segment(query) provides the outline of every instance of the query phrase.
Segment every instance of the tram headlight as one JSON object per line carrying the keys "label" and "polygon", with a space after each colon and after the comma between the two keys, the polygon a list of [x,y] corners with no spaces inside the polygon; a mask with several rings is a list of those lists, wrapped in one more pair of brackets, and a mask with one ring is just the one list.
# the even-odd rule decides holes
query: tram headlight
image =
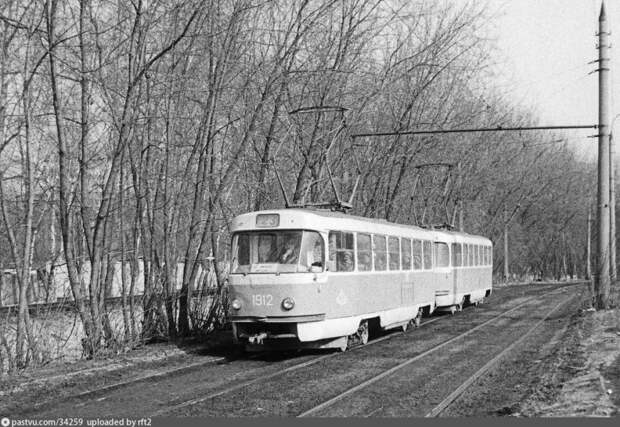
{"label": "tram headlight", "polygon": [[289,297],[286,297],[282,302],[282,308],[286,310],[290,310],[294,308],[295,303],[293,299]]}
{"label": "tram headlight", "polygon": [[241,301],[235,298],[231,302],[231,307],[236,310],[239,310],[241,307]]}

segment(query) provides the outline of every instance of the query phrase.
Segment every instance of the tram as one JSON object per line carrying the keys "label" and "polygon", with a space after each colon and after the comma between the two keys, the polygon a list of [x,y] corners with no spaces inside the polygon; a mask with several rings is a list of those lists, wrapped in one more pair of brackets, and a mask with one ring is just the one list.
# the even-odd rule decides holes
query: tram
{"label": "tram", "polygon": [[488,238],[448,230],[423,228],[325,210],[302,208],[251,212],[235,217],[232,222],[232,261],[229,279],[229,316],[235,340],[249,350],[308,348],[336,348],[343,351],[352,344],[365,344],[372,329],[407,328],[435,310],[457,311],[467,304],[477,304],[492,293],[492,243]]}

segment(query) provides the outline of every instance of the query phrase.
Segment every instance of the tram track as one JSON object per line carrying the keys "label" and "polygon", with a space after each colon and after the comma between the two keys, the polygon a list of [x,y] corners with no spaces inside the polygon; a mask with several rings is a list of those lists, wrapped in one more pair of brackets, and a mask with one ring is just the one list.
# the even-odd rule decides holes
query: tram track
{"label": "tram track", "polygon": [[[262,383],[271,388],[270,381],[278,377],[283,377],[287,374],[332,358],[342,354],[350,354],[355,351],[366,350],[371,346],[409,333],[398,332],[376,339],[363,346],[356,347],[345,353],[332,353],[277,372],[255,378],[212,393],[181,402],[159,410],[152,415],[156,416],[186,414],[188,410],[193,416],[203,414],[202,410],[197,410],[199,405],[208,403],[214,409],[218,406],[214,401],[226,395],[231,395],[244,389],[255,388]],[[518,309],[525,307],[528,303],[564,289],[564,286],[543,294],[530,297],[520,304],[511,308],[455,337],[449,339],[417,355],[410,361],[402,365],[405,366],[448,345],[456,340],[464,337],[489,324],[508,315]],[[334,402],[384,377],[388,376],[392,370],[397,371],[398,365],[382,373],[376,378],[353,387],[337,397],[308,410],[303,411],[297,415],[302,417],[311,415]],[[441,316],[423,322],[421,327],[442,319],[451,318],[451,316]],[[243,394],[252,394],[248,389]],[[250,414],[245,413],[241,416],[252,415],[250,410]],[[230,401],[235,401],[235,397],[231,397]]]}
{"label": "tram track", "polygon": [[468,378],[451,393],[424,416],[428,418],[439,416],[477,380],[492,369],[495,368],[500,361],[513,351],[528,338],[555,312],[560,308],[576,297],[570,296],[559,303],[540,320],[534,325],[523,335],[490,360],[487,363]]}
{"label": "tram track", "polygon": [[[333,358],[338,356],[342,353],[334,352],[314,358],[310,360],[288,367],[282,370],[252,379],[213,393],[183,402],[173,406],[154,412],[151,416],[162,416],[175,411],[201,403],[206,401],[241,389],[266,380],[300,369],[313,365],[327,359]],[[347,351],[350,353],[377,344],[390,339],[398,335],[406,334],[408,332],[397,332],[369,341],[366,345],[353,347]],[[433,323],[441,319],[440,317],[430,319],[421,323],[420,327]]]}
{"label": "tram track", "polygon": [[[75,400],[81,400],[91,398],[95,398],[100,395],[120,389],[125,387],[143,382],[151,381],[171,376],[175,374],[186,372],[195,369],[217,364],[226,360],[226,357],[213,357],[206,360],[202,360],[198,362],[184,365],[179,367],[145,375],[141,375],[137,377],[122,381],[117,382],[101,387],[91,389],[61,397],[64,400],[68,399]],[[30,410],[35,411],[51,407],[60,400],[56,396],[55,398],[36,403],[31,406]],[[79,371],[74,374],[88,373],[95,370],[95,368]],[[84,406],[89,401],[85,401],[74,404],[77,407]],[[61,374],[56,377],[62,377]]]}
{"label": "tram track", "polygon": [[[525,306],[534,299],[544,297],[558,291],[554,290],[537,297],[533,297],[514,307],[466,331],[422,352],[395,366],[352,387],[328,400],[321,403],[297,415],[297,417],[307,417],[312,416],[333,405],[337,402],[377,382],[394,374],[404,368],[440,350],[449,345],[470,335],[480,329],[492,323]],[[455,399],[465,390],[463,389],[457,389],[458,393],[448,396],[445,401],[440,402],[441,407],[434,408],[431,413],[440,413]],[[384,408],[373,409],[375,410],[365,416],[371,416]],[[491,368],[491,364],[482,372],[477,372],[478,377]],[[530,331],[515,343],[516,344],[521,343]],[[561,306],[573,297],[571,296],[556,307]],[[545,316],[545,318],[536,324],[537,328],[548,316]],[[469,381],[473,382],[477,377],[471,376]],[[497,360],[493,360],[495,364],[502,357],[498,357]],[[510,349],[514,348],[513,344]],[[503,352],[500,356],[504,356]]]}
{"label": "tram track", "polygon": [[[67,396],[67,398],[82,398],[95,395],[114,390],[137,383],[166,377],[173,374],[226,361],[227,357],[213,357],[206,360],[202,360],[198,362],[163,371],[137,377],[107,385],[103,387],[88,390]],[[69,373],[59,374],[44,378],[29,381],[19,384],[19,387],[28,387],[33,385],[42,384],[61,379],[66,380],[75,377],[79,377],[86,375],[95,374],[99,372],[113,372],[126,367],[114,364],[109,367],[96,367],[83,369]],[[379,338],[373,339],[365,347],[389,339],[402,333],[403,332],[392,332],[387,335]],[[442,317],[436,317],[423,321],[420,326],[426,325],[442,319]],[[33,408],[41,408],[54,400],[50,400],[34,405]],[[582,284],[582,282],[566,283],[561,287]],[[257,357],[260,353],[246,357],[251,359]],[[543,283],[543,285],[555,285],[552,283]],[[337,355],[338,353],[329,355]]]}
{"label": "tram track", "polygon": [[[142,383],[152,382],[161,379],[167,378],[180,373],[187,373],[197,369],[220,364],[230,360],[225,357],[213,357],[206,360],[151,374],[139,376],[131,379],[110,384],[61,397],[62,401],[73,400],[78,401],[74,404],[75,408],[83,407],[94,401],[100,402],[109,398],[105,394]],[[324,354],[272,373],[266,374],[210,394],[201,398],[193,399],[174,406],[157,411],[150,415],[154,416],[163,415],[174,409],[179,409],[212,398],[229,393],[252,384],[318,363],[325,360],[342,354],[334,351],[334,353]],[[59,402],[59,396],[31,405],[27,412],[43,411]],[[390,339],[405,332],[395,332],[373,340],[364,346],[353,347],[347,351],[352,352]],[[264,351],[248,355],[242,360],[256,360],[264,356]],[[420,327],[433,323],[442,319],[438,317],[422,321]],[[264,366],[244,372],[248,375],[265,370]]]}
{"label": "tram track", "polygon": [[[200,396],[175,402],[168,397],[167,400],[150,403],[156,405],[155,411],[148,412],[144,415],[161,416],[191,410],[202,403],[229,395],[264,383],[269,385],[272,380],[337,357],[341,355],[346,355],[367,349],[380,343],[397,338],[443,319],[449,319],[453,316],[446,315],[436,317],[423,321],[419,328],[412,329],[406,332],[394,332],[371,341],[364,346],[357,346],[344,353],[334,353],[324,354],[286,367],[282,367],[274,372],[260,374],[270,367],[278,367],[271,362],[266,365],[244,370],[243,366],[236,363],[225,365],[230,367],[232,376],[228,382],[234,381],[233,377],[239,377],[240,382],[220,388],[226,383],[219,384],[209,384],[211,390],[207,393]],[[157,380],[172,376],[176,373],[190,373],[205,367],[224,362],[226,358],[214,358],[187,366],[183,366],[154,374],[118,382],[72,395],[62,397],[63,402],[69,401],[77,401],[73,408],[95,405],[94,410],[101,401],[116,396],[115,401],[119,399],[118,393],[127,393],[120,390],[142,383],[151,382],[152,388],[158,385]],[[542,298],[555,292],[562,291],[567,286],[560,286],[548,292],[541,290],[518,305],[497,315],[463,334],[467,335],[496,319],[506,316],[515,310],[526,305],[533,300]],[[30,407],[28,412],[38,412],[45,408],[49,408],[58,398]],[[454,337],[427,351],[429,354],[447,345],[458,337]],[[238,360],[248,360],[262,357],[260,353],[247,358]],[[312,415],[312,408],[298,415],[302,416]],[[259,375],[253,378],[247,378],[255,374]],[[148,406],[143,410],[148,411]],[[88,411],[88,407],[82,409]]]}

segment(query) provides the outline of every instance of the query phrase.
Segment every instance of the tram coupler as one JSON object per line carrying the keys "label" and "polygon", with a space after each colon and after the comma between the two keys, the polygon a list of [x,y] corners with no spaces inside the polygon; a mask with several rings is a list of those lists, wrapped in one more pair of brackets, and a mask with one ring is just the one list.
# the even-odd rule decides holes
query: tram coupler
{"label": "tram coupler", "polygon": [[248,342],[251,344],[255,344],[262,345],[265,338],[267,338],[267,333],[265,332],[261,332],[261,333],[254,335],[248,337]]}

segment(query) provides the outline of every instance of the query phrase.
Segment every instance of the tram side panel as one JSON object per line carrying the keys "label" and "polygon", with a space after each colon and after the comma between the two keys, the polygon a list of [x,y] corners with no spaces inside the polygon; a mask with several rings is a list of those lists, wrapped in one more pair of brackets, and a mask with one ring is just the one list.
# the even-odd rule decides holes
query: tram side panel
{"label": "tram side panel", "polygon": [[382,327],[389,327],[395,324],[406,322],[415,317],[420,306],[432,305],[434,292],[432,276],[432,272],[415,272],[390,271],[386,272],[350,273],[333,273],[329,275],[328,282],[323,293],[323,302],[326,309],[326,319],[340,319],[347,324],[351,318],[356,329],[360,320],[372,318],[379,318]]}
{"label": "tram side panel", "polygon": [[463,297],[468,296],[469,302],[474,303],[482,300],[485,296],[490,295],[492,288],[492,267],[488,266],[479,266],[477,267],[471,267],[462,269],[461,280],[457,281],[459,282],[457,294]]}
{"label": "tram side panel", "polygon": [[[463,244],[463,252],[462,265],[455,268],[457,275],[455,282],[455,294],[457,302],[461,302],[464,298],[471,303],[479,302],[492,291],[492,271],[491,248],[483,244],[484,249],[474,249],[478,246]],[[479,256],[473,256],[472,249],[479,250]]]}
{"label": "tram side panel", "polygon": [[436,279],[436,274],[432,271],[419,271],[411,274],[412,280],[412,299],[410,305],[422,308],[427,307],[429,312],[433,312],[435,305],[435,297],[436,291],[442,286]]}
{"label": "tram side panel", "polygon": [[481,284],[482,271],[482,267],[466,267],[461,269],[460,279],[457,286],[456,296],[459,302],[466,299],[472,303],[478,301],[484,297],[484,290]]}

